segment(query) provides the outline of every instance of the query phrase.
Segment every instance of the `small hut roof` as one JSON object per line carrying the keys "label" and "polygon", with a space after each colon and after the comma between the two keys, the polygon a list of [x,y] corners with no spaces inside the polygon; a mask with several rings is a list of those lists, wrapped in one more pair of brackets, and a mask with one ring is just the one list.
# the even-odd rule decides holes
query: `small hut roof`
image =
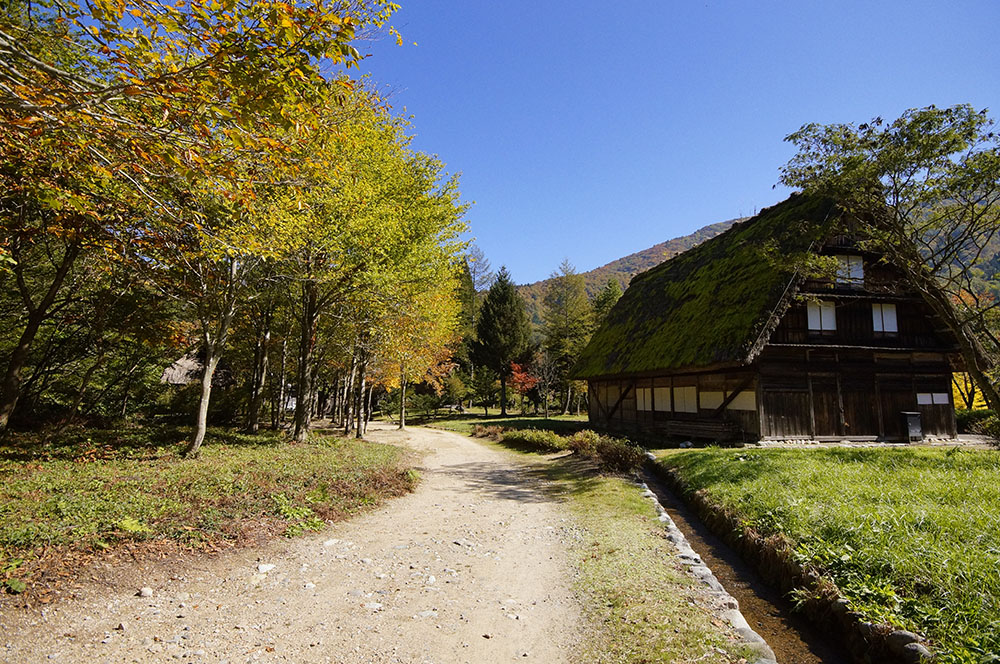
{"label": "small hut roof", "polygon": [[836,205],[825,199],[797,194],[711,239],[637,276],[580,355],[571,375],[576,379],[645,374],[716,366],[745,364],[751,361],[777,321],[778,310],[786,299],[795,275],[794,256],[803,254],[829,235],[836,216]]}
{"label": "small hut roof", "polygon": [[196,353],[188,353],[175,361],[162,372],[161,379],[161,383],[173,385],[186,385],[199,380],[203,369],[203,363],[198,357]]}

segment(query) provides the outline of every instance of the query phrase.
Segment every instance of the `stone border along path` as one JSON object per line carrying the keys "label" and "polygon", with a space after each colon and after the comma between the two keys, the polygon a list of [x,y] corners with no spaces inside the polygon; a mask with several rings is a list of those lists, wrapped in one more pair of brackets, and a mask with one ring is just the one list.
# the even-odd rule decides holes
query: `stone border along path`
{"label": "stone border along path", "polygon": [[764,639],[752,629],[739,609],[738,601],[726,591],[710,569],[690,545],[684,534],[679,530],[656,496],[644,482],[638,481],[638,485],[643,491],[643,496],[651,500],[658,514],[657,520],[664,524],[667,539],[678,549],[678,556],[681,563],[686,566],[687,570],[709,589],[708,593],[719,616],[729,623],[743,639],[743,645],[755,653],[756,657],[749,664],[777,664],[775,655]]}
{"label": "stone border along path", "polygon": [[[424,429],[399,432],[387,425],[372,424],[369,437],[380,442],[403,444],[424,454],[420,464],[422,480],[416,491],[318,534],[274,541],[259,547],[122,566],[98,565],[83,571],[74,599],[34,611],[0,610],[0,661],[93,663],[169,662],[233,664],[247,662],[346,663],[573,662],[588,628],[576,596],[566,550],[581,536],[573,521],[517,458],[455,433]],[[657,504],[659,514],[689,567],[702,581],[713,578]],[[751,633],[732,599],[705,581],[718,601],[718,616],[727,618],[745,638]]]}

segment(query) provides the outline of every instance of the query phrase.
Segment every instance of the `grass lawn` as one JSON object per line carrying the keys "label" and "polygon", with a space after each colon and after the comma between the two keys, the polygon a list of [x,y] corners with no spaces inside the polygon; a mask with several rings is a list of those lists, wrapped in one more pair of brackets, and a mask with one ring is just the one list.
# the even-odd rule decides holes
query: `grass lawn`
{"label": "grass lawn", "polygon": [[729,449],[707,449],[659,453],[659,462],[678,471],[689,488],[706,491],[711,501],[738,514],[748,525],[765,534],[784,533],[795,545],[797,555],[827,571],[855,610],[877,622],[888,622],[930,637],[942,662],[1000,662],[1000,451],[931,448]]}
{"label": "grass lawn", "polygon": [[174,541],[189,546],[209,545],[263,531],[292,535],[321,528],[326,520],[336,520],[412,488],[415,478],[403,465],[402,451],[393,447],[315,434],[308,444],[292,445],[273,434],[247,435],[211,429],[199,459],[184,459],[178,455],[185,431],[160,428],[139,428],[121,431],[75,431],[59,437],[58,442],[47,442],[35,436],[10,436],[0,448],[0,584],[17,593],[45,575],[38,562],[41,551],[89,552],[138,541]]}

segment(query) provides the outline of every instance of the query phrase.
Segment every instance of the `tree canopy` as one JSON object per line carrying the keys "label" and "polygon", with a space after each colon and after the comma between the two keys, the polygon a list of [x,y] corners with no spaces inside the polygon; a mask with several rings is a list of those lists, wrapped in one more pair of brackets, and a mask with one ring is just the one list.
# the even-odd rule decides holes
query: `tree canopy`
{"label": "tree canopy", "polygon": [[782,183],[831,197],[856,218],[859,231],[874,249],[904,272],[911,288],[922,297],[957,338],[968,370],[993,408],[1000,408],[1000,397],[995,386],[1000,374],[1000,340],[991,322],[997,303],[997,275],[981,261],[987,252],[995,253],[1000,231],[1000,139],[986,110],[960,105],[947,108],[929,107],[909,110],[892,122],[877,118],[862,124],[806,125],[786,138],[799,150],[782,170]]}

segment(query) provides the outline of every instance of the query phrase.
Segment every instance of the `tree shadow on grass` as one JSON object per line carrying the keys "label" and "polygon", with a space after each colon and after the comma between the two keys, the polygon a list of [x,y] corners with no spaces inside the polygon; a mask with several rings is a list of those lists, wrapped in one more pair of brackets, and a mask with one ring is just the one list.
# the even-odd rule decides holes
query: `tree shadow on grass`
{"label": "tree shadow on grass", "polygon": [[[172,424],[151,424],[103,429],[74,426],[60,430],[55,428],[29,432],[8,432],[0,442],[0,460],[26,463],[58,460],[87,461],[117,459],[151,459],[180,454],[192,432],[192,427]],[[233,429],[211,427],[207,433],[205,447],[224,445],[235,447],[258,446],[271,446],[287,443],[281,432],[268,431],[257,434],[246,434]]]}

